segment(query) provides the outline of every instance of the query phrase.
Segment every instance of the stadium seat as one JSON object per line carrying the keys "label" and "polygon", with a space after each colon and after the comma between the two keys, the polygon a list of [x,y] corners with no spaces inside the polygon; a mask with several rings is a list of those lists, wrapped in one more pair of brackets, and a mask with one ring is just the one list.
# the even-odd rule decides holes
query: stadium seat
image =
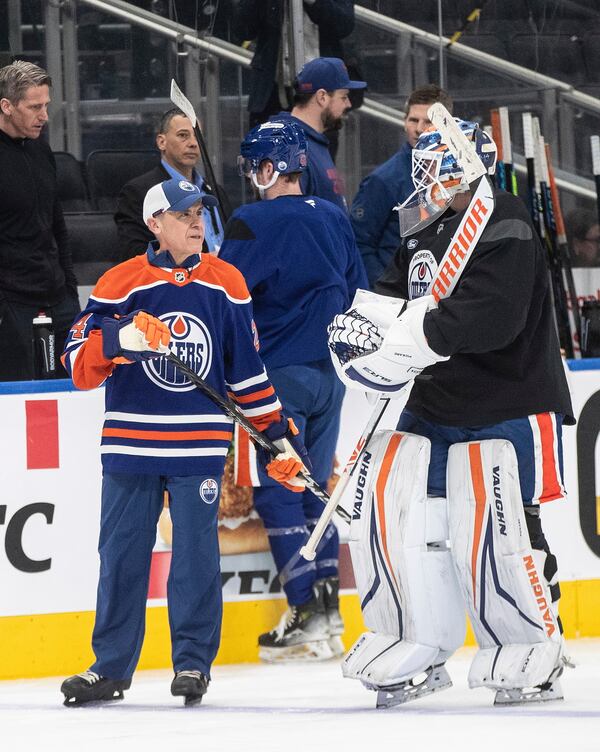
{"label": "stadium seat", "polygon": [[57,186],[59,199],[64,212],[75,212],[88,211],[91,207],[87,188],[84,177],[82,164],[71,154],[67,152],[54,152],[57,171]]}
{"label": "stadium seat", "polygon": [[112,214],[107,212],[83,212],[81,213],[64,213],[75,272],[79,285],[94,285],[100,276],[118,261],[118,241],[116,227]]}
{"label": "stadium seat", "polygon": [[577,85],[585,81],[585,69],[583,55],[583,39],[575,35],[551,34],[517,34],[510,41],[510,61],[534,71],[556,78],[572,85]]}
{"label": "stadium seat", "polygon": [[596,83],[600,82],[600,32],[593,32],[584,36],[583,41],[583,47],[586,71],[586,77],[589,83]]}
{"label": "stadium seat", "polygon": [[115,211],[118,193],[126,182],[150,170],[159,163],[159,155],[157,151],[151,150],[99,150],[90,152],[86,161],[86,170],[89,190],[92,201],[93,208],[99,211]]}

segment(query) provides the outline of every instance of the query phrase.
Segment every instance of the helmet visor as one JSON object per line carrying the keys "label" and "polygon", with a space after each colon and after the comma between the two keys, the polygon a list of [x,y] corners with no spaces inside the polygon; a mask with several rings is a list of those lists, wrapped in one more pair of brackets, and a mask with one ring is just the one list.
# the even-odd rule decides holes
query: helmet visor
{"label": "helmet visor", "polygon": [[433,222],[445,212],[452,200],[453,196],[449,194],[442,184],[436,181],[427,187],[415,190],[403,204],[398,207],[400,235],[404,237],[418,232]]}

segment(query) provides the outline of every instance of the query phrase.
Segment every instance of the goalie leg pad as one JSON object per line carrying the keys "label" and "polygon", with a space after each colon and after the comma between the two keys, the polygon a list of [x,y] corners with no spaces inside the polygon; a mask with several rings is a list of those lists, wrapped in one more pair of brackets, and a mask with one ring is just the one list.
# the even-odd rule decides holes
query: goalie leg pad
{"label": "goalie leg pad", "polygon": [[431,442],[427,438],[394,431],[380,431],[375,434],[363,456],[358,471],[350,533],[350,546],[358,591],[365,623],[372,631],[359,638],[343,663],[344,676],[360,679],[369,688],[395,686],[436,665],[441,664],[463,643],[465,634],[464,606],[447,544],[448,530],[446,499],[428,498],[426,492]]}
{"label": "goalie leg pad", "polygon": [[518,689],[543,685],[554,680],[562,670],[563,643],[557,618],[553,611],[551,593],[544,575],[545,552],[532,549],[522,502],[515,449],[510,442],[501,439],[453,445],[450,449],[448,460],[448,495],[452,551],[475,634],[480,648],[470,669],[469,682],[470,687],[486,686],[493,689]]}

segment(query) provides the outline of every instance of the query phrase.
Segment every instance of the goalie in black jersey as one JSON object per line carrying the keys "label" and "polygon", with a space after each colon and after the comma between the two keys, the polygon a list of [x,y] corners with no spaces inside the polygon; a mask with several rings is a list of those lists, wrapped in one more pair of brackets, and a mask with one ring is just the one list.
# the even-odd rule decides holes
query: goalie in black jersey
{"label": "goalie in black jersey", "polygon": [[[496,692],[496,704],[538,701],[563,697],[557,680],[566,662],[558,607],[557,563],[541,529],[540,504],[565,497],[562,479],[562,425],[575,422],[556,333],[545,254],[521,199],[497,190],[486,204],[484,175],[476,188],[466,169],[475,156],[480,173],[494,173],[496,149],[490,138],[473,123],[452,120],[439,103],[429,110],[437,129],[423,133],[413,152],[414,194],[399,208],[402,244],[372,293],[363,294],[347,313],[336,317],[330,328],[330,346],[338,374],[348,386],[382,394],[410,393],[396,432],[379,432],[369,444],[370,461],[359,507],[351,526],[353,560],[365,623],[371,631],[362,635],[344,659],[344,674],[378,691],[378,706],[387,707],[451,685],[444,663],[464,641],[466,606],[479,646],[469,674],[470,687],[486,686]],[[398,298],[408,302],[398,317]]]}

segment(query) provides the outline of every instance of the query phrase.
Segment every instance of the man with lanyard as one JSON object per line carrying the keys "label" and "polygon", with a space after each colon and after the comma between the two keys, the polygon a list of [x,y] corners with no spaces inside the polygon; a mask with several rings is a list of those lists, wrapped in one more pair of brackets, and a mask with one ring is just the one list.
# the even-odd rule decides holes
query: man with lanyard
{"label": "man with lanyard", "polygon": [[[156,138],[156,143],[161,155],[160,165],[130,181],[123,187],[119,195],[116,212],[114,216],[119,236],[121,258],[124,260],[145,252],[148,244],[153,238],[146,225],[141,221],[143,200],[149,188],[156,184],[172,178],[190,182],[198,187],[200,191],[213,195],[217,187],[209,185],[195,167],[200,156],[199,147],[190,121],[180,109],[172,108],[163,114]],[[205,250],[212,253],[217,253],[223,240],[223,223],[217,207],[205,207],[203,211],[205,230]],[[220,190],[220,199],[224,198],[222,190]]]}

